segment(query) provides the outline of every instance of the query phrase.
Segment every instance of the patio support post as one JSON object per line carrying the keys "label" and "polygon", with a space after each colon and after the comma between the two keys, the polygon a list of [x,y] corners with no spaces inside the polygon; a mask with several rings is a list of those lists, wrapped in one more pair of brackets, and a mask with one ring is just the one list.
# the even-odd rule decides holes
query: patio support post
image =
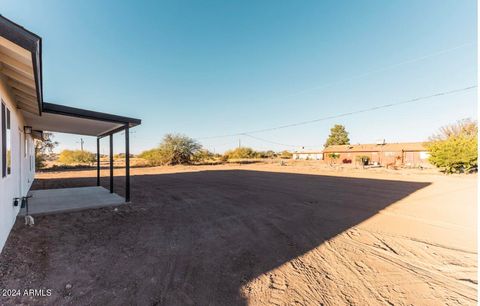
{"label": "patio support post", "polygon": [[97,137],[97,186],[100,186],[100,139],[101,138]]}
{"label": "patio support post", "polygon": [[128,123],[125,128],[125,172],[126,170],[125,177],[126,181],[125,182],[125,200],[126,202],[130,202],[130,160],[129,139],[129,128]]}
{"label": "patio support post", "polygon": [[110,193],[113,193],[113,134],[110,134],[109,136],[110,154],[109,158],[110,162]]}

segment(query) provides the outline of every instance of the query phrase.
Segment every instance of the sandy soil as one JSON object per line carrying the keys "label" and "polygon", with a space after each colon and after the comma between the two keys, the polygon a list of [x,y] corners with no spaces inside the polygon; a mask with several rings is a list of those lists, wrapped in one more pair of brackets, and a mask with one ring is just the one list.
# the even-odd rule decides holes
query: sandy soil
{"label": "sandy soil", "polygon": [[[476,176],[447,176],[415,171],[402,171],[335,169],[306,164],[283,166],[276,164],[241,165],[190,167],[167,167],[133,169],[132,186],[133,203],[115,210],[109,208],[35,218],[35,227],[26,227],[18,220],[0,257],[0,288],[40,288],[53,289],[51,297],[0,297],[1,304],[23,303],[31,304],[162,305],[356,305],[475,305],[477,300],[476,189]],[[94,171],[40,173],[34,188],[54,188],[94,185]],[[123,194],[123,179],[117,178],[114,185],[119,194]],[[101,182],[107,187],[107,177]]]}

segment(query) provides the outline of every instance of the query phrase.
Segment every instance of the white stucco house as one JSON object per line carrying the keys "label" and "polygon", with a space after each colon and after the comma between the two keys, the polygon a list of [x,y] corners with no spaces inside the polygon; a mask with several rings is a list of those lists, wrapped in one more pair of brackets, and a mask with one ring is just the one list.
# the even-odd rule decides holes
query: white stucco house
{"label": "white stucco house", "polygon": [[113,193],[113,134],[120,131],[125,131],[126,168],[125,183],[126,183],[125,200],[130,202],[129,147],[129,128],[142,123],[139,119],[130,118],[80,109],[57,104],[47,103],[43,100],[42,61],[42,41],[40,37],[0,15],[0,130],[1,134],[0,142],[0,252],[1,252],[22,205],[34,179],[35,169],[34,138],[41,139],[43,131],[59,132],[93,136],[97,136],[97,185],[100,186],[99,139],[103,137],[110,137],[110,192]]}
{"label": "white stucco house", "polygon": [[294,152],[292,158],[295,160],[323,160],[323,154],[322,150],[308,150],[302,149]]}

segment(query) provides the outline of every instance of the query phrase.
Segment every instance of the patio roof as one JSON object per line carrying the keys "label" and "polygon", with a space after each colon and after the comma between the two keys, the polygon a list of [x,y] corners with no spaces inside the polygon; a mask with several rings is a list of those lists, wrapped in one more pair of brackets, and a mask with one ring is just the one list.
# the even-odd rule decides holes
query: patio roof
{"label": "patio roof", "polygon": [[32,127],[33,130],[46,131],[68,133],[101,137],[125,128],[126,126],[133,127],[140,124],[142,120],[93,111],[44,102],[43,105],[43,112],[41,116],[24,111],[24,116],[28,125]]}

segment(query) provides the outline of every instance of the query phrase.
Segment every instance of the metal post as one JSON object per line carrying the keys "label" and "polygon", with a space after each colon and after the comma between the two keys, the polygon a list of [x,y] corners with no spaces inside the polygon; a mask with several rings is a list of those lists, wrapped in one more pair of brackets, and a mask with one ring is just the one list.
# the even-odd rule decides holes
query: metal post
{"label": "metal post", "polygon": [[100,138],[97,137],[97,186],[100,186]]}
{"label": "metal post", "polygon": [[113,193],[113,134],[111,134],[109,135],[110,149],[110,185],[110,193]]}
{"label": "metal post", "polygon": [[125,184],[125,198],[126,202],[130,202],[130,167],[129,138],[129,126],[127,125],[125,129],[125,166],[126,170],[125,179],[126,179]]}

